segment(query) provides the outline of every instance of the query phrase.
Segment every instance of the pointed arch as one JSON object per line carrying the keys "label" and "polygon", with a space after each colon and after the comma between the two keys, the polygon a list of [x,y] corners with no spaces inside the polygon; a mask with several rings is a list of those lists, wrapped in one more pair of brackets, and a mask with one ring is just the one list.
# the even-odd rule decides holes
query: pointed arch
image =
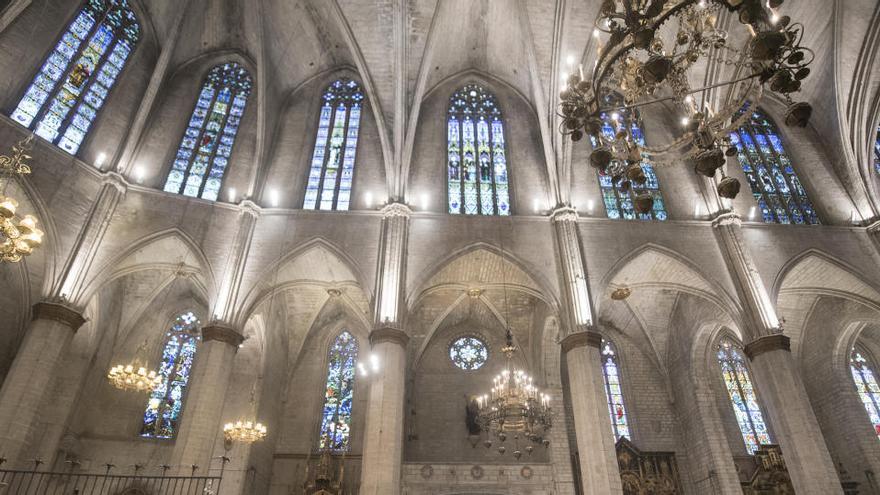
{"label": "pointed arch", "polygon": [[869,355],[866,350],[857,345],[851,349],[850,367],[854,383],[859,396],[876,434],[880,437],[880,385],[878,381],[878,369],[875,362],[868,360]]}
{"label": "pointed arch", "polygon": [[343,330],[333,341],[328,350],[326,384],[322,412],[322,418],[319,439],[319,449],[341,452],[351,450],[351,430],[354,387],[358,355],[358,342],[356,337],[347,330]]}
{"label": "pointed arch", "polygon": [[10,116],[13,120],[26,127],[42,138],[56,145],[69,154],[75,156],[141,37],[141,25],[127,0],[109,3],[102,0],[87,0],[67,27]]}
{"label": "pointed arch", "polygon": [[148,401],[140,434],[144,437],[168,439],[174,438],[177,434],[198,342],[200,338],[200,321],[192,310],[179,314],[168,331],[166,342],[163,349],[159,371],[161,382],[151,393]]}
{"label": "pointed arch", "polygon": [[818,249],[812,248],[800,253],[785,263],[777,275],[773,285],[773,294],[776,299],[787,293],[791,294],[808,292],[819,294],[833,295],[857,301],[880,310],[880,289],[860,275],[861,270],[832,255]]}
{"label": "pointed arch", "polygon": [[752,381],[749,368],[744,353],[738,343],[726,336],[722,336],[716,347],[718,362],[721,368],[722,378],[725,384],[747,451],[752,454],[762,446],[772,442]]}
{"label": "pointed arch", "polygon": [[620,365],[616,346],[609,340],[602,338],[600,351],[602,362],[602,369],[606,395],[612,428],[616,441],[622,438],[632,439],[624,401],[624,395],[622,389]]}

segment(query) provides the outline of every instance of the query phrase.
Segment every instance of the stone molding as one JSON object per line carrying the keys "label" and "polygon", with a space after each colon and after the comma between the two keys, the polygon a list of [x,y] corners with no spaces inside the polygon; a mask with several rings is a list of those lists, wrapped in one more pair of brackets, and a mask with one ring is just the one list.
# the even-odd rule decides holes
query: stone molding
{"label": "stone molding", "polygon": [[869,234],[876,234],[880,233],[880,220],[878,220],[868,225],[867,225],[866,229]]}
{"label": "stone molding", "polygon": [[249,199],[243,199],[238,205],[242,212],[249,215],[253,218],[258,218],[262,212],[262,208],[258,205]]}
{"label": "stone molding", "polygon": [[591,331],[580,331],[569,335],[560,342],[562,349],[562,353],[565,354],[574,349],[587,346],[594,347],[598,349],[601,348],[602,337],[599,333]]}
{"label": "stone molding", "polygon": [[412,211],[406,204],[397,202],[393,202],[388,204],[381,209],[381,212],[384,218],[390,218],[399,217],[408,218],[412,215]]}
{"label": "stone molding", "polygon": [[369,339],[372,346],[374,346],[380,343],[388,342],[395,343],[405,348],[410,340],[409,336],[404,331],[391,327],[382,327],[373,330],[369,335]]}
{"label": "stone molding", "polygon": [[754,340],[745,346],[743,350],[750,360],[754,360],[758,356],[767,352],[778,350],[782,350],[790,352],[790,338],[782,334],[777,334],[760,337]]}
{"label": "stone molding", "polygon": [[244,342],[244,336],[234,329],[229,327],[214,324],[203,327],[201,330],[203,342],[215,341],[227,344],[237,349]]}
{"label": "stone molding", "polygon": [[730,226],[728,225],[741,226],[742,224],[741,217],[736,213],[732,211],[727,211],[721,213],[714,218],[712,222],[712,227],[717,228],[723,226]]}
{"label": "stone molding", "polygon": [[106,171],[102,177],[102,183],[111,185],[117,189],[120,194],[124,195],[127,191],[129,184],[125,177],[121,174],[117,172],[111,171]]}
{"label": "stone molding", "polygon": [[76,332],[86,321],[82,314],[76,310],[68,306],[62,304],[49,302],[37,302],[32,309],[32,320],[35,321],[39,319],[49,320],[59,322],[70,327],[73,332]]}
{"label": "stone molding", "polygon": [[570,206],[564,206],[556,209],[552,211],[550,216],[551,220],[555,223],[562,222],[578,222],[579,216],[576,209]]}

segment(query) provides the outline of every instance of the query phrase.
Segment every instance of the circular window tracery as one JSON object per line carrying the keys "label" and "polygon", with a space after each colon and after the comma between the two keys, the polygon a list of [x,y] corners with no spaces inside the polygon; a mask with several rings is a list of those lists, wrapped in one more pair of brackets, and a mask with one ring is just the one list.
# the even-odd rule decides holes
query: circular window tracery
{"label": "circular window tracery", "polygon": [[469,371],[479,369],[484,365],[488,358],[488,350],[486,344],[478,338],[473,336],[465,336],[459,338],[452,342],[449,348],[449,354],[452,361],[458,368]]}

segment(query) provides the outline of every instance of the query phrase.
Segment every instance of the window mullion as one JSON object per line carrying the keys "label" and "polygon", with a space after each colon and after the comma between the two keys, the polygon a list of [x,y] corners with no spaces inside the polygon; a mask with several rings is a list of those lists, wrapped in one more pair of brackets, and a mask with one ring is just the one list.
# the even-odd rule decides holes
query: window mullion
{"label": "window mullion", "polygon": [[346,153],[347,153],[348,136],[351,120],[352,108],[349,101],[346,105],[346,110],[345,121],[343,127],[343,138],[340,147],[341,151],[340,154],[339,165],[337,168],[337,172],[334,183],[333,202],[333,210],[337,210],[341,182],[344,171]]}
{"label": "window mullion", "polygon": [[324,189],[326,185],[326,176],[328,169],[329,162],[333,145],[333,135],[335,128],[338,111],[339,111],[338,98],[334,98],[332,105],[333,110],[329,124],[327,140],[324,144],[325,148],[318,191],[318,196],[316,200],[315,209],[318,210],[322,210],[321,206]]}
{"label": "window mullion", "polygon": [[[226,107],[222,122],[218,129],[214,144],[206,162],[206,169],[198,191],[197,197],[201,198],[213,167],[213,163],[219,149],[232,108],[235,98],[238,94],[238,88],[223,86],[230,89],[230,99]],[[230,156],[226,159],[230,161],[232,154],[232,148],[230,145]],[[204,129],[206,132],[207,128],[208,120],[206,118]],[[218,91],[214,101],[215,105],[220,92]]]}
{"label": "window mullion", "polygon": [[466,203],[465,180],[467,169],[465,161],[464,140],[465,119],[466,115],[462,112],[457,115],[459,130],[458,136],[459,144],[458,150],[459,158],[459,185],[460,197],[459,214],[466,215]]}
{"label": "window mullion", "polygon": [[[194,144],[193,151],[188,161],[188,165],[182,182],[179,187],[178,194],[182,194],[185,189],[190,177],[192,173],[192,169],[200,152],[201,144],[207,130],[207,126],[212,114],[220,92],[215,86],[210,103],[207,107],[205,116]],[[208,84],[204,84],[199,92],[199,97],[204,89],[204,87]],[[196,197],[200,196],[201,188],[200,187]],[[184,132],[184,140],[186,136],[186,129]],[[196,109],[198,104],[197,98]],[[188,129],[189,123],[186,124]]]}

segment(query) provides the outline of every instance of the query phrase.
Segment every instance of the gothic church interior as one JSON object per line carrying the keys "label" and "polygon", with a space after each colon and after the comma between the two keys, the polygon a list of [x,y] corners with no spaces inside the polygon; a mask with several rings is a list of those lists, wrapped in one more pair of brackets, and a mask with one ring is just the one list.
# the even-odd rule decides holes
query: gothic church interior
{"label": "gothic church interior", "polygon": [[865,0],[0,0],[0,494],[555,495],[710,494],[880,494],[880,1]]}

